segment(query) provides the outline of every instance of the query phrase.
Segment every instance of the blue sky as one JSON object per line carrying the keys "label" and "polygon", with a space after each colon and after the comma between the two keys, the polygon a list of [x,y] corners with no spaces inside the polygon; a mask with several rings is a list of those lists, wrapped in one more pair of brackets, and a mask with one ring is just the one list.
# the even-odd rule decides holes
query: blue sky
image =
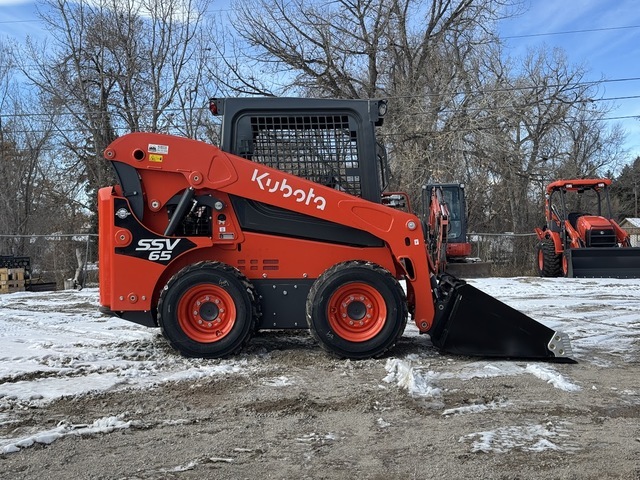
{"label": "blue sky", "polygon": [[627,133],[626,147],[631,159],[640,156],[640,8],[637,0],[526,0],[528,11],[519,17],[502,22],[500,30],[512,56],[522,56],[528,47],[536,47],[545,44],[550,47],[560,47],[565,51],[570,62],[574,64],[583,64],[589,71],[586,80],[609,80],[601,86],[602,98],[619,98],[612,103],[617,107],[608,116],[608,122],[619,122]]}
{"label": "blue sky", "polygon": [[[631,98],[640,95],[640,11],[637,0],[524,0],[526,12],[516,18],[503,21],[499,27],[512,56],[522,56],[528,48],[545,44],[550,47],[560,47],[565,50],[571,63],[583,64],[590,70],[586,80],[608,79],[601,89],[604,98],[618,98],[614,102],[616,108],[608,116],[608,122],[620,122],[627,133],[627,146],[630,160],[640,155],[640,98]],[[36,1],[0,0],[0,38],[14,37],[21,41],[28,32],[32,34],[39,26],[35,13]]]}

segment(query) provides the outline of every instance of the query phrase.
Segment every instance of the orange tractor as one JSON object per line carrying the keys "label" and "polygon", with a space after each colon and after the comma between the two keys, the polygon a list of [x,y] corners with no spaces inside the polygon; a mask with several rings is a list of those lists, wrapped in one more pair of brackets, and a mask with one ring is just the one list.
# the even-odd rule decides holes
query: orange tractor
{"label": "orange tractor", "polygon": [[608,188],[611,184],[611,179],[599,178],[597,179],[574,179],[554,181],[547,186],[545,208],[546,225],[541,228],[535,228],[539,241],[537,248],[537,269],[540,276],[635,278],[640,277],[640,248],[631,247],[630,237],[617,223],[612,217]]}
{"label": "orange tractor", "polygon": [[386,108],[385,101],[270,98],[212,99],[211,111],[222,116],[222,149],[199,141],[162,134],[132,133],[116,139],[103,153],[116,171],[119,184],[98,191],[101,311],[150,327],[159,327],[170,344],[185,356],[215,358],[230,355],[241,349],[258,330],[307,328],[323,348],[336,356],[356,359],[378,357],[391,349],[403,333],[409,313],[421,333],[429,334],[434,345],[442,351],[466,355],[572,361],[568,338],[452,276],[436,276],[428,255],[421,220],[407,210],[406,196],[385,191],[386,154],[374,135]]}

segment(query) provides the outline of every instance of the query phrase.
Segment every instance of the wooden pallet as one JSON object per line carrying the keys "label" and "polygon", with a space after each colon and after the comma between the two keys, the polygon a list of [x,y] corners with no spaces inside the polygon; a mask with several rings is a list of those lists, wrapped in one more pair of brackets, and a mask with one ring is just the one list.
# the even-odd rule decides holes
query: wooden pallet
{"label": "wooden pallet", "polygon": [[24,268],[0,268],[0,294],[16,292],[25,290],[25,278],[24,280],[25,273]]}

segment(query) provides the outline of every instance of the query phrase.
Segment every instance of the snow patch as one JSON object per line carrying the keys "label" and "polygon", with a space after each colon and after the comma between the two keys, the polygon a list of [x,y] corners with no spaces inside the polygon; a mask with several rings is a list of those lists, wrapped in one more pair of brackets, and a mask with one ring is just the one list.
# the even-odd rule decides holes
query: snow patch
{"label": "snow patch", "polygon": [[133,425],[132,421],[123,421],[120,416],[111,416],[98,419],[89,425],[85,424],[70,424],[66,422],[60,422],[56,428],[36,433],[27,437],[15,440],[0,440],[2,454],[13,453],[32,446],[37,443],[48,445],[59,439],[72,435],[79,436],[110,433],[114,431],[129,428]]}
{"label": "snow patch", "polygon": [[408,391],[410,395],[418,397],[427,397],[431,398],[440,396],[442,392],[440,388],[433,385],[434,381],[443,376],[433,371],[422,372],[410,363],[403,360],[391,358],[387,360],[385,367],[388,374],[383,380],[384,382],[397,384],[397,386]]}
{"label": "snow patch", "polygon": [[294,385],[294,383],[292,380],[285,376],[279,376],[279,377],[268,379],[263,382],[264,385],[275,387],[282,387]]}
{"label": "snow patch", "polygon": [[551,368],[535,364],[531,364],[526,366],[526,371],[543,380],[561,390],[572,392],[573,391],[580,391],[581,387],[572,383],[566,379],[560,374]]}
{"label": "snow patch", "polygon": [[490,410],[495,410],[508,407],[512,403],[507,401],[503,401],[497,402],[494,401],[486,404],[477,404],[469,405],[453,408],[445,409],[442,413],[443,416],[448,416],[460,414],[468,414],[481,413]]}
{"label": "snow patch", "polygon": [[512,450],[518,450],[532,452],[541,452],[547,450],[575,451],[575,449],[568,445],[564,447],[559,444],[567,437],[566,430],[561,426],[556,426],[551,421],[543,425],[530,424],[519,426],[505,426],[494,430],[471,433],[460,438],[460,442],[472,441],[471,452],[498,453],[505,453]]}

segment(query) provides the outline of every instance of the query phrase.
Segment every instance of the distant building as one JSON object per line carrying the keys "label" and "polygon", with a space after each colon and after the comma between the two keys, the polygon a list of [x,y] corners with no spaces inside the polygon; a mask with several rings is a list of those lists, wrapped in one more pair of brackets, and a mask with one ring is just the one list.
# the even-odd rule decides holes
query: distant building
{"label": "distant building", "polygon": [[625,218],[620,224],[621,228],[628,232],[631,237],[631,243],[633,247],[640,247],[640,218]]}

